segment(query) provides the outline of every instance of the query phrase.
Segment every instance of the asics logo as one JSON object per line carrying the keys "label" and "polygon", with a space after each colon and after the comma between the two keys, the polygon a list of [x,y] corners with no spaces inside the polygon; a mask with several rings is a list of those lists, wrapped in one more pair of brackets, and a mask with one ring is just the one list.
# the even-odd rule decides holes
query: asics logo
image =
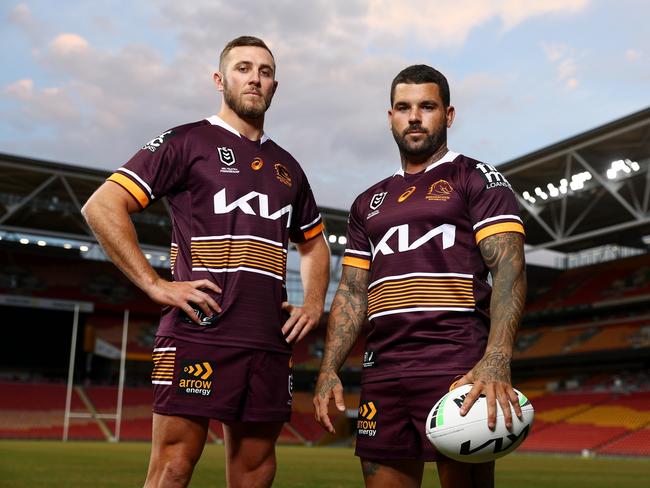
{"label": "asics logo", "polygon": [[[268,195],[252,191],[228,204],[226,197],[226,189],[224,188],[214,195],[214,210],[215,214],[226,214],[238,209],[249,215],[258,215],[263,218],[271,220],[277,220],[288,213],[287,228],[290,225],[292,212],[292,205],[290,204],[279,209],[274,212],[270,213],[269,208],[269,199]],[[250,202],[255,201],[256,199],[258,203],[258,212],[257,214]]]}
{"label": "asics logo", "polygon": [[[372,253],[373,259],[379,252],[386,256],[395,252],[405,252],[414,250],[427,243],[435,237],[441,234],[442,242],[442,250],[446,249],[454,245],[456,226],[449,224],[443,224],[431,230],[421,237],[411,243],[409,233],[409,224],[405,224],[397,226],[391,227],[376,245],[372,247]],[[389,240],[393,237],[397,233],[397,251],[393,250],[389,244]]]}

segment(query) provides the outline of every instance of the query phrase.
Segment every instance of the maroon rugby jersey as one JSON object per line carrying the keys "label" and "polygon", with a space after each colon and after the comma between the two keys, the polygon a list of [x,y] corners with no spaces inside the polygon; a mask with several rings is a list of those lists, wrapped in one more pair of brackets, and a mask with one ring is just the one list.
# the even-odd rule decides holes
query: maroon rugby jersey
{"label": "maroon rugby jersey", "polygon": [[108,178],[123,187],[145,208],[154,200],[166,196],[170,205],[172,225],[171,259],[173,279],[179,282],[208,278],[223,290],[221,295],[210,292],[223,309],[215,326],[207,327],[182,321],[183,311],[172,307],[164,307],[158,334],[188,341],[255,348],[281,352],[291,351],[280,330],[287,315],[281,311],[281,303],[286,300],[285,277],[288,240],[299,243],[319,235],[323,229],[322,220],[305,174],[291,155],[265,136],[259,141],[248,140],[216,115],[205,120],[176,127],[149,142],[126,164]]}
{"label": "maroon rugby jersey", "polygon": [[491,288],[488,282],[488,270],[481,256],[478,244],[484,237],[503,232],[524,232],[515,196],[507,180],[492,166],[449,151],[443,158],[417,174],[407,174],[401,170],[371,187],[358,197],[351,207],[346,248],[343,264],[369,270],[368,315],[371,327],[365,346],[363,382],[368,382],[397,377],[466,373],[483,355],[489,330],[488,312]]}

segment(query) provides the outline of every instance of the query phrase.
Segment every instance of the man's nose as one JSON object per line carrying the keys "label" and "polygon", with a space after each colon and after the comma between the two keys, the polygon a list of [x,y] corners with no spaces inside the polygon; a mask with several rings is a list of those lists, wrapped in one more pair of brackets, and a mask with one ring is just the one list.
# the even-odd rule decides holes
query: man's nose
{"label": "man's nose", "polygon": [[257,85],[259,86],[261,82],[260,81],[260,77],[261,79],[259,72],[255,70],[251,70],[251,76],[248,82],[250,84]]}
{"label": "man's nose", "polygon": [[410,110],[409,115],[409,123],[411,124],[420,123],[422,119],[421,116],[420,110],[416,108],[414,108]]}

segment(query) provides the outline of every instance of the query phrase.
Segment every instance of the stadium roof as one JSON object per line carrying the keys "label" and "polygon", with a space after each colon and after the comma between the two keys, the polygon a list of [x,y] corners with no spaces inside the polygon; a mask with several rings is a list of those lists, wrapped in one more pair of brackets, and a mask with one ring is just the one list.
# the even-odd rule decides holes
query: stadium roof
{"label": "stadium roof", "polygon": [[[105,171],[5,154],[0,154],[0,231],[18,235],[22,234],[80,241],[95,241],[81,214],[81,206],[111,173]],[[167,201],[163,199],[152,204],[146,211],[132,216],[141,245],[151,249],[167,250],[170,242],[171,224],[168,214]],[[347,212],[326,208],[321,208],[328,234],[338,239],[330,245],[335,253],[342,253],[345,244],[339,242],[338,237],[345,236],[347,221]]]}
{"label": "stadium roof", "polygon": [[650,107],[500,165],[499,169],[507,178],[516,192],[523,209],[528,243],[534,249],[553,249],[565,252],[574,252],[611,243],[645,249],[644,236],[650,235]]}

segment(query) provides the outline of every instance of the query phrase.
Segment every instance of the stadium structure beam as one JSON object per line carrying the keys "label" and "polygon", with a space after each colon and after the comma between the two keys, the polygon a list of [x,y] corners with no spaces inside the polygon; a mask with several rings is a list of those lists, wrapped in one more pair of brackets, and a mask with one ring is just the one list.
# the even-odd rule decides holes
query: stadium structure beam
{"label": "stadium structure beam", "polygon": [[643,197],[643,213],[648,213],[648,204],[650,201],[650,171],[647,171],[645,175],[645,191]]}
{"label": "stadium structure beam", "polygon": [[650,218],[645,218],[640,221],[630,221],[623,223],[590,231],[575,235],[546,242],[537,245],[533,245],[528,249],[531,251],[542,249],[547,249],[588,239],[602,235],[613,234],[620,231],[646,224],[650,224]]}
{"label": "stadium structure beam", "polygon": [[526,200],[517,193],[515,193],[516,197],[518,201],[528,212],[530,216],[534,218],[541,227],[555,240],[559,239],[560,236],[554,232],[551,228],[538,214],[535,208],[530,205]]}
{"label": "stadium structure beam", "polygon": [[566,237],[570,236],[577,227],[584,219],[584,218],[590,214],[593,209],[602,198],[607,192],[603,188],[589,203],[577,218],[576,218],[571,226],[562,237]]}
{"label": "stadium structure beam", "polygon": [[573,151],[571,154],[581,165],[591,173],[594,179],[613,197],[638,221],[644,217],[638,213],[618,192],[614,185],[603,178],[577,151]]}
{"label": "stadium structure beam", "polygon": [[57,175],[53,175],[43,182],[36,188],[26,196],[18,203],[12,206],[9,209],[5,215],[0,218],[0,224],[4,223],[8,219],[15,214],[35,197],[42,191],[55,181],[58,177]]}

